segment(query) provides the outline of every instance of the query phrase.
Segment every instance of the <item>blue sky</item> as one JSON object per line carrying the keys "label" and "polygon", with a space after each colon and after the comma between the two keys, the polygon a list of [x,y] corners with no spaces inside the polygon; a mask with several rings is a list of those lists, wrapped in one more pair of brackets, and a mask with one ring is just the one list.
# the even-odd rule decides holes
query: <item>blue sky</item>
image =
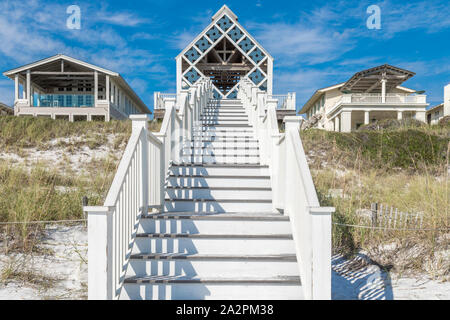
{"label": "blue sky", "polygon": [[[289,1],[278,0],[234,1],[193,1],[189,2],[161,0],[151,1],[49,1],[27,0],[18,1],[0,0],[0,71],[4,71],[60,52],[121,73],[148,106],[153,107],[153,91],[175,92],[175,57],[211,20],[211,16],[225,3],[237,14],[240,23],[274,56],[274,93],[279,94],[293,91],[297,92],[297,109],[318,89],[347,80],[354,73],[363,69],[386,63],[413,71],[417,75],[406,82],[405,86],[419,90],[425,90],[431,106],[442,102],[444,85],[450,82],[450,8],[447,1]],[[66,28],[66,8],[73,3],[81,7],[81,30],[70,30]],[[381,8],[381,30],[371,30],[366,27],[367,7],[374,4]],[[12,81],[1,75],[0,82],[0,101],[12,104],[14,85]]]}

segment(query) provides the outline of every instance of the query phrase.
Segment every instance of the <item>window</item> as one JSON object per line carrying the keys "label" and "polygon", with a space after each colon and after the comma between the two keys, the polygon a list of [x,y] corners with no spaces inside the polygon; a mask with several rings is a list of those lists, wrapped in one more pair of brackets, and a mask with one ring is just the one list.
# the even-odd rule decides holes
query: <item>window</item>
{"label": "window", "polygon": [[86,107],[87,106],[93,106],[93,99],[91,98],[94,98],[90,95],[86,95],[85,100]]}

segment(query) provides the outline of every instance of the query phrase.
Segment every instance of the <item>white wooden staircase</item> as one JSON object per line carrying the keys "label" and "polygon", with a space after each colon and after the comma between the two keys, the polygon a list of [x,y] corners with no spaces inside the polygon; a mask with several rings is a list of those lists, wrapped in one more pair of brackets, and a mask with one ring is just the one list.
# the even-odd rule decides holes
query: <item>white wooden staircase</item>
{"label": "white wooden staircase", "polygon": [[210,101],[201,116],[202,125],[189,142],[182,148],[183,162],[178,164],[172,163],[169,169],[165,189],[165,211],[142,216],[127,272],[121,298],[136,299],[299,299],[303,297],[289,218],[279,213],[272,213],[272,193],[268,167],[260,164],[259,144],[242,104],[237,100]]}
{"label": "white wooden staircase", "polygon": [[240,81],[238,100],[212,100],[212,82],[208,79],[202,79],[197,86],[182,92],[177,98],[177,106],[167,107],[160,133],[153,134],[147,130],[147,118],[140,115],[131,117],[133,121],[133,131],[104,205],[100,207],[87,207],[89,231],[89,299],[96,299],[294,299],[329,299],[331,283],[331,208],[320,207],[304,153],[298,131],[300,121],[299,117],[286,117],[286,132],[280,134],[276,120],[276,102],[246,79]]}

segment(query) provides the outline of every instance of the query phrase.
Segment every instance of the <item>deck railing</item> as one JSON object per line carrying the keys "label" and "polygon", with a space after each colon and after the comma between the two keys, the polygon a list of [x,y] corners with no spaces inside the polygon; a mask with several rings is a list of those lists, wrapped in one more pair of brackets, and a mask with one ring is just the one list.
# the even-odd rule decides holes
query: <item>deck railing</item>
{"label": "deck railing", "polygon": [[283,110],[296,110],[296,94],[297,93],[294,92],[283,95],[268,95],[268,98],[272,99],[277,100],[277,104],[276,109]]}
{"label": "deck railing", "polygon": [[303,291],[305,298],[310,299],[331,299],[331,214],[335,208],[320,206],[301,140],[299,133],[302,118],[294,116],[284,117],[285,133],[279,133],[276,114],[277,101],[255,86],[247,79],[243,79],[239,88],[238,98],[242,99],[250,121],[257,133],[260,144],[261,160],[264,164],[269,165],[273,195],[273,210],[284,210],[284,214],[289,216],[291,221]]}
{"label": "deck railing", "polygon": [[168,106],[166,110],[160,132],[152,134],[148,129],[148,115],[134,115],[130,117],[132,121],[132,133],[103,206],[87,206],[83,208],[88,215],[88,299],[119,299],[137,229],[139,218],[142,214],[146,214],[150,208],[164,208],[164,186],[165,178],[170,162],[179,160],[182,144],[185,139],[189,139],[195,122],[212,96],[212,85],[210,80],[205,78],[198,81],[196,85],[188,91],[182,91],[176,101],[176,105]]}
{"label": "deck railing", "polygon": [[175,93],[168,93],[154,92],[154,109],[157,110],[164,110],[169,106],[173,106],[175,103],[177,99],[177,94]]}
{"label": "deck railing", "polygon": [[395,103],[401,104],[418,103],[426,103],[426,95],[409,95],[397,93],[387,93],[383,102],[383,98],[381,94],[377,93],[355,93],[351,94],[344,94],[342,98],[342,103]]}

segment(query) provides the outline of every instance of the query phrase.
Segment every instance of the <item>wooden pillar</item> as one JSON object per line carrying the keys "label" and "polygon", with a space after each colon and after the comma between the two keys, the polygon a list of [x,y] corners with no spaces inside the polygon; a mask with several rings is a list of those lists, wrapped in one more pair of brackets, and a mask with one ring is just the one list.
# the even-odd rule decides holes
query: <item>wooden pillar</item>
{"label": "wooden pillar", "polygon": [[110,79],[109,75],[106,75],[106,89],[105,87],[106,94],[105,92],[106,99],[109,104],[110,100]]}
{"label": "wooden pillar", "polygon": [[341,113],[341,132],[351,132],[352,127],[351,126],[351,111],[345,111]]}
{"label": "wooden pillar", "polygon": [[15,103],[19,98],[19,75],[17,74],[15,74],[15,101],[14,99]]}
{"label": "wooden pillar", "polygon": [[365,111],[364,114],[364,124],[367,125],[369,124],[370,120],[370,113],[369,111]]}
{"label": "wooden pillar", "polygon": [[31,104],[31,74],[30,69],[28,69],[26,75],[26,96],[27,102],[30,107]]}
{"label": "wooden pillar", "polygon": [[94,71],[94,104],[95,108],[97,106],[98,94],[98,71]]}

